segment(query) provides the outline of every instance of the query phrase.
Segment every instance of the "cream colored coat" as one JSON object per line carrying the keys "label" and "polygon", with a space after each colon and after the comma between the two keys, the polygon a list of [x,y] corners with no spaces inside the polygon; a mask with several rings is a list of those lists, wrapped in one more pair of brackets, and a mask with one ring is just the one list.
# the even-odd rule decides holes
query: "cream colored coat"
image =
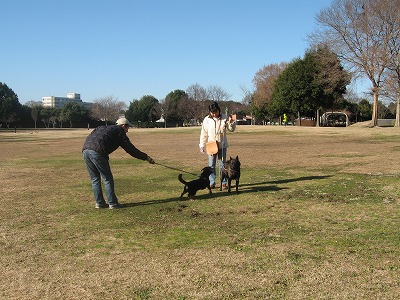
{"label": "cream colored coat", "polygon": [[207,142],[212,141],[217,141],[220,149],[228,147],[228,143],[226,133],[226,131],[234,132],[236,127],[236,122],[229,123],[226,118],[213,118],[209,116],[206,116],[203,121],[201,130],[199,147],[204,148]]}

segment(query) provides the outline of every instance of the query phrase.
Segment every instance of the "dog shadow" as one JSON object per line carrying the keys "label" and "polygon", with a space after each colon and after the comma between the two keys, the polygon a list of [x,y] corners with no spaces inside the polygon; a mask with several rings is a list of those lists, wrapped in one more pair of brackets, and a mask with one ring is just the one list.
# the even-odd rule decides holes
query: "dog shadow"
{"label": "dog shadow", "polygon": [[[239,194],[244,193],[254,193],[259,192],[278,191],[288,189],[285,187],[279,187],[275,185],[264,185],[261,183],[253,185],[251,185],[247,184],[242,186],[240,184],[239,186],[239,190],[238,192]],[[236,192],[234,188],[232,189],[231,187],[231,191],[230,194],[236,194]],[[229,194],[226,190],[226,194],[228,194],[229,196]]]}
{"label": "dog shadow", "polygon": [[218,197],[218,193],[214,193],[210,194],[202,194],[196,195],[194,199],[192,200],[187,197],[179,198],[181,197],[173,197],[165,199],[159,199],[144,201],[138,202],[126,203],[125,202],[124,207],[129,207],[142,206],[158,204],[174,202],[184,203],[187,202],[203,200],[207,200],[212,199]]}
{"label": "dog shadow", "polygon": [[[239,193],[243,192],[245,193],[249,193],[265,191],[277,191],[281,190],[288,189],[287,187],[279,187],[275,185],[300,181],[317,180],[325,179],[331,177],[331,175],[324,175],[322,176],[306,176],[295,178],[286,179],[270,181],[251,183],[239,184]],[[235,189],[232,186],[231,191],[232,194],[232,188]]]}
{"label": "dog shadow", "polygon": [[306,176],[295,178],[286,179],[270,181],[260,182],[256,183],[252,183],[240,184],[239,187],[250,187],[267,185],[274,184],[282,184],[294,182],[301,181],[317,180],[326,179],[332,177],[331,175],[324,175],[320,176]]}
{"label": "dog shadow", "polygon": [[[332,175],[324,175],[322,176],[306,176],[295,178],[286,179],[269,181],[252,183],[239,184],[239,194],[244,193],[251,193],[262,192],[275,191],[273,192],[289,189],[286,187],[280,187],[276,184],[282,184],[300,181],[316,180],[320,180],[330,178]],[[123,207],[133,207],[175,202],[183,203],[193,201],[203,201],[226,196],[229,195],[236,195],[234,180],[232,183],[231,192],[229,193],[225,190],[219,191],[219,188],[215,189],[212,194],[206,193],[200,193],[195,196],[194,200],[191,200],[186,197],[181,198],[179,197],[174,197],[163,199],[159,199],[137,202],[125,203]]]}

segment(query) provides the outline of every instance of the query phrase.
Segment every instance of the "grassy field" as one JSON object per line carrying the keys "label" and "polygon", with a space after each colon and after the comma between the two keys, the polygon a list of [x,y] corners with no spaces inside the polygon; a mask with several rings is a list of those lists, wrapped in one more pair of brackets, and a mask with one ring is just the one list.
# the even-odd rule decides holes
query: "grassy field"
{"label": "grassy field", "polygon": [[[230,147],[227,155],[238,156],[243,164],[239,196],[215,189],[212,195],[200,190],[195,201],[179,200],[183,185],[177,181],[177,171],[133,159],[121,149],[113,153],[110,160],[115,179],[117,195],[126,208],[119,210],[95,210],[89,178],[81,154],[81,147],[89,130],[34,130],[0,131],[0,180],[1,184],[0,231],[1,299],[397,299],[400,294],[400,168],[400,128],[369,128],[360,124],[345,128],[312,128],[265,126],[239,126],[235,133],[229,134]],[[173,128],[169,129],[133,129],[127,133],[133,143],[160,163],[197,174],[208,159],[198,151],[199,128]],[[184,179],[195,179],[191,174],[184,174]]]}

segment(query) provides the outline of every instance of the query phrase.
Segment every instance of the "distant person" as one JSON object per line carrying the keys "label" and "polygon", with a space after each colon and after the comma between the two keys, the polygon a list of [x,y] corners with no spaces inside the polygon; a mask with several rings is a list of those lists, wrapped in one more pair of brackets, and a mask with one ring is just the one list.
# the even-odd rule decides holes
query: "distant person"
{"label": "distant person", "polygon": [[287,124],[287,116],[284,112],[283,117],[283,123],[285,127]]}
{"label": "distant person", "polygon": [[[209,106],[209,114],[204,118],[200,135],[200,141],[199,145],[200,149],[200,152],[204,154],[205,152],[206,143],[212,141],[216,141],[218,145],[218,152],[212,155],[208,154],[208,166],[214,168],[214,173],[210,175],[210,187],[215,189],[216,171],[216,162],[218,158],[219,169],[223,168],[223,162],[226,161],[228,142],[227,138],[226,131],[234,132],[236,127],[236,123],[234,119],[230,115],[225,118],[221,115],[221,111],[219,106],[217,102],[212,102]],[[223,189],[227,187],[226,179],[222,184]]]}
{"label": "distant person", "polygon": [[[107,208],[114,209],[124,207],[119,202],[114,190],[114,181],[109,162],[109,154],[116,150],[118,147],[122,147],[125,151],[133,157],[138,159],[145,160],[153,165],[155,162],[151,157],[137,149],[130,141],[126,134],[129,128],[134,126],[125,118],[121,118],[117,120],[116,125],[100,126],[96,128],[89,134],[84,143],[82,151],[84,160],[91,179],[95,202],[95,208]],[[106,202],[103,195],[101,185],[101,177],[103,180],[108,201],[108,205]]]}

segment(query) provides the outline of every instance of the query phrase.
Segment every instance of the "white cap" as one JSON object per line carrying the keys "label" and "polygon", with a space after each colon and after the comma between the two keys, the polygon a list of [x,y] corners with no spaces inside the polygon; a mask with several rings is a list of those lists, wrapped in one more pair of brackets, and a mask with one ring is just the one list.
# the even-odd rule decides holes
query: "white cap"
{"label": "white cap", "polygon": [[125,118],[121,118],[117,120],[116,123],[118,125],[128,125],[129,127],[133,127],[133,125]]}

